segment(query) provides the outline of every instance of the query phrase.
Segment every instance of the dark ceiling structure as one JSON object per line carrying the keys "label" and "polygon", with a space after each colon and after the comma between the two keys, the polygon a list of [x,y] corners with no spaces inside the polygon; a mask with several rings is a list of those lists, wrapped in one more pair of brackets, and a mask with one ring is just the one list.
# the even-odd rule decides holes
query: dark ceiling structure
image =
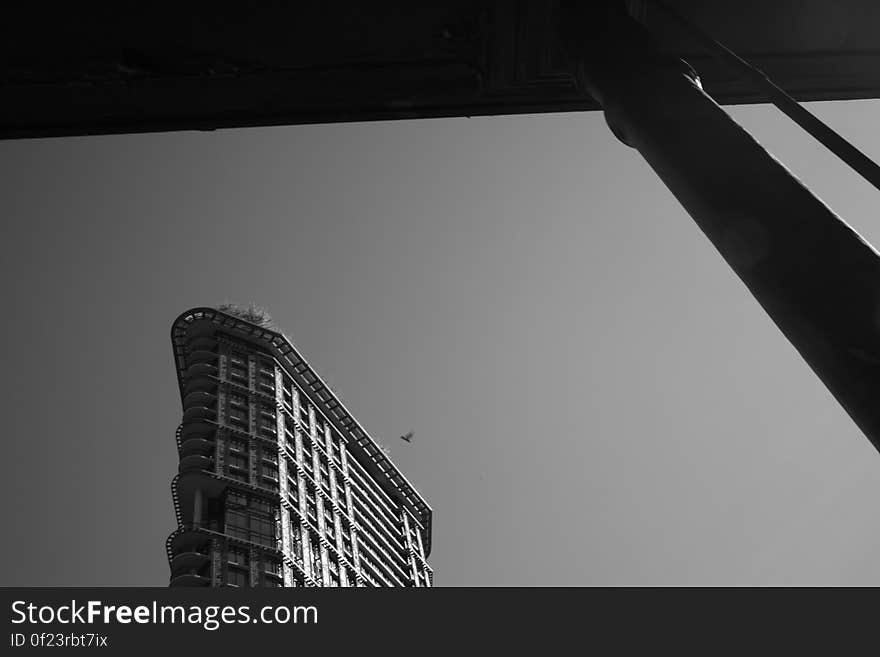
{"label": "dark ceiling structure", "polygon": [[[147,3],[85,10],[77,4],[53,9],[51,20],[39,7],[0,24],[0,139],[376,120],[595,110],[596,102],[577,89],[560,36],[560,2],[463,0],[408,2],[386,0],[360,3],[259,3],[249,6],[217,5],[205,10],[182,4],[172,14]],[[870,98],[880,96],[880,53],[875,38],[880,29],[880,4],[869,0],[777,0],[668,0],[668,4],[761,69],[797,100]],[[665,51],[688,60],[700,75],[703,86],[719,103],[763,102],[762,94],[706,53],[649,0],[627,3],[630,13],[653,31]]]}

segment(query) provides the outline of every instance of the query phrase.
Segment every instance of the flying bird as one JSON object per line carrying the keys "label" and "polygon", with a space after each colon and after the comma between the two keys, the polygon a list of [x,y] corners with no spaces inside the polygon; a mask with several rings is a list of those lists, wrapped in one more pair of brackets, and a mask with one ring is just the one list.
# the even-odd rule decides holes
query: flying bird
{"label": "flying bird", "polygon": [[400,436],[401,440],[403,440],[409,443],[411,443],[414,435],[414,431],[410,431],[404,435]]}

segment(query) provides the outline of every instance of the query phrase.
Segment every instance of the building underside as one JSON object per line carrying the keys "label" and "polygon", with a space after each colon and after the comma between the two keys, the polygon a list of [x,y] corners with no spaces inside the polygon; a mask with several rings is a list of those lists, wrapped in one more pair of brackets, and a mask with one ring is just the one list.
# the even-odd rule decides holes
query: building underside
{"label": "building underside", "polygon": [[[600,106],[578,86],[559,31],[565,20],[560,0],[453,0],[417,2],[386,0],[367,3],[277,3],[247,7],[213,5],[209,12],[185,5],[166,13],[149,4],[83,9],[78,4],[16,11],[0,24],[0,138],[143,132],[355,121],[595,110]],[[880,53],[875,40],[880,27],[880,5],[869,0],[781,0],[666,0],[668,4],[762,69],[797,100],[872,98],[880,95]],[[686,59],[698,71],[705,90],[720,104],[766,101],[762,93],[717,62],[648,0],[626,2],[630,12],[659,38],[663,52]],[[583,25],[583,40],[591,39],[596,25]]]}

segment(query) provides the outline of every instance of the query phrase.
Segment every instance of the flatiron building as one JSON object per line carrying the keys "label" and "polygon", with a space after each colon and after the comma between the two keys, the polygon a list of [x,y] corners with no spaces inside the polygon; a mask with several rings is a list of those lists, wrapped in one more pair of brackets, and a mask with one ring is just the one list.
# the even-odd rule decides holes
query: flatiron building
{"label": "flatiron building", "polygon": [[433,573],[426,560],[431,548],[431,508],[284,335],[224,311],[199,307],[181,314],[172,325],[172,340],[183,414],[176,436],[180,470],[172,482],[172,496],[178,528],[166,540],[171,586],[255,586],[276,587],[315,586],[432,586]]}

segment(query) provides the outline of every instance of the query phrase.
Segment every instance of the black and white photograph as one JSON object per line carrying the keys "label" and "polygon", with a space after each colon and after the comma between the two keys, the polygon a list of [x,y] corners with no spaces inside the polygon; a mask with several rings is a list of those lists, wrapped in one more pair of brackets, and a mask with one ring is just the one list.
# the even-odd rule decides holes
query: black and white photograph
{"label": "black and white photograph", "polygon": [[[735,598],[740,609],[783,595],[813,600],[880,585],[880,197],[880,3],[864,0],[473,0],[219,5],[20,5],[0,21],[0,195],[3,211],[5,465],[0,487],[7,504],[0,578],[9,654],[46,647],[133,652],[191,646],[275,646],[282,636],[315,636],[333,646],[401,648],[491,630],[516,647],[516,631],[576,636],[575,608],[633,623],[651,605],[697,613]],[[421,592],[329,592],[332,588],[433,589]],[[486,619],[456,623],[452,607]]]}

